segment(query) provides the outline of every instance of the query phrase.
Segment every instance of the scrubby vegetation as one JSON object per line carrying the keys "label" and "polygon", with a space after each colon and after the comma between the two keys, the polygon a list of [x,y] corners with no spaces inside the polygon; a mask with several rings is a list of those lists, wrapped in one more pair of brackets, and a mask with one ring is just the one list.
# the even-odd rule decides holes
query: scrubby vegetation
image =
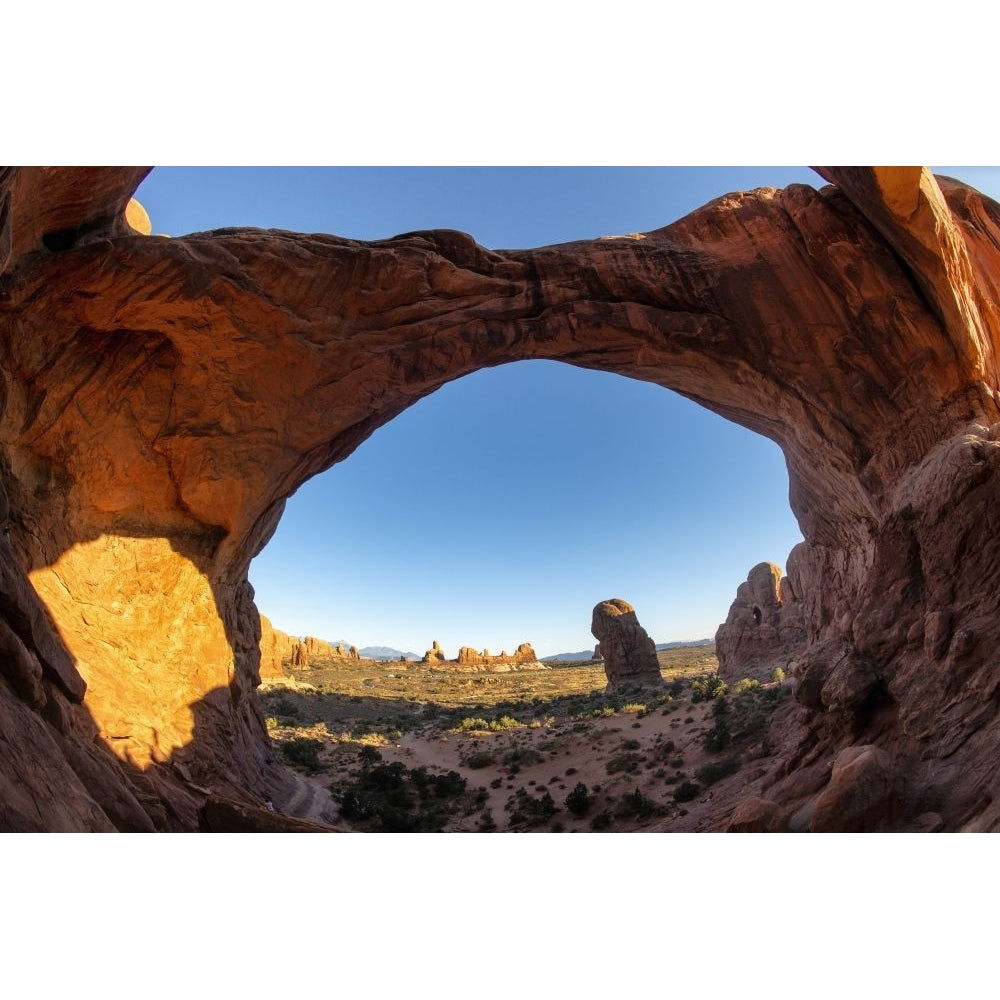
{"label": "scrubby vegetation", "polygon": [[431,775],[425,767],[410,769],[400,762],[389,763],[373,762],[370,756],[364,760],[354,782],[330,789],[340,804],[341,815],[361,829],[388,832],[440,832],[453,815],[468,805],[481,805],[485,798],[485,789],[475,794],[471,803],[467,803],[467,780],[454,771]]}
{"label": "scrubby vegetation", "polygon": [[337,673],[312,670],[302,676],[310,682],[261,692],[267,728],[284,759],[307,775],[326,772],[336,778],[329,785],[344,825],[362,831],[630,830],[646,828],[664,816],[686,816],[692,801],[712,802],[712,786],[762,754],[763,736],[775,707],[791,692],[789,686],[746,679],[727,686],[718,676],[710,650],[673,650],[664,666],[665,686],[657,690],[606,695],[603,669],[587,663],[505,674],[469,675],[418,664],[337,664]]}

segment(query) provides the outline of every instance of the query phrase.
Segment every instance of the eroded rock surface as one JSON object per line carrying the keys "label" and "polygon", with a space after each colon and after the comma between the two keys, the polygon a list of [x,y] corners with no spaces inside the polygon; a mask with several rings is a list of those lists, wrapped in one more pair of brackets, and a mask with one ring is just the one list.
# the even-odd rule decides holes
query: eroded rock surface
{"label": "eroded rock surface", "polygon": [[298,639],[274,627],[266,616],[260,615],[261,637],[260,643],[261,657],[259,674],[262,680],[280,679],[286,676],[283,668],[285,664],[290,664],[299,641]]}
{"label": "eroded rock surface", "polygon": [[801,828],[814,817],[834,760],[848,747],[875,747],[890,763],[892,804],[883,821],[900,828],[989,829],[1000,827],[1000,778],[994,764],[1000,740],[1000,417],[997,346],[1000,341],[1000,208],[977,192],[918,168],[818,168],[834,186],[732,193],[643,238],[596,240],[523,251],[489,251],[462,234],[437,230],[368,243],[328,236],[232,229],[172,239],[138,235],[124,213],[145,168],[25,168],[0,171],[0,477],[9,492],[9,555],[0,588],[6,659],[0,690],[7,745],[27,748],[4,757],[3,828],[194,829],[207,791],[260,807],[288,778],[271,751],[254,690],[259,677],[261,627],[246,569],[275,528],[286,498],[304,481],[348,455],[378,427],[450,379],[502,362],[542,357],[627,375],[669,387],[779,443],[787,459],[791,504],[804,536],[794,575],[808,643],[796,666],[797,701],[774,734],[780,776],[761,793]]}
{"label": "eroded rock surface", "polygon": [[720,675],[730,683],[746,677],[765,681],[777,667],[790,674],[795,666],[797,656],[805,646],[806,634],[803,605],[799,595],[801,585],[791,579],[796,558],[794,549],[789,558],[790,576],[783,576],[779,567],[772,563],[760,563],[750,571],[747,581],[739,586],[725,623],[719,627],[715,638]]}
{"label": "eroded rock surface", "polygon": [[611,693],[627,687],[656,686],[663,683],[654,643],[639,623],[634,608],[627,602],[618,597],[598,603],[593,610],[591,630],[598,642],[607,678],[607,692]]}

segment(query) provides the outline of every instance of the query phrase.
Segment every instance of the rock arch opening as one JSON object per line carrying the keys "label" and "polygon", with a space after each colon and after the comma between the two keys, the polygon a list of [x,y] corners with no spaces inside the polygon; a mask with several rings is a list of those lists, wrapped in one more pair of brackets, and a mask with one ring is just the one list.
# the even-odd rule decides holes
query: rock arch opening
{"label": "rock arch opening", "polygon": [[[589,609],[607,594],[621,592],[636,605],[649,632],[660,642],[711,637],[725,617],[735,585],[750,564],[773,552],[780,561],[801,538],[787,503],[787,475],[782,454],[773,444],[658,386],[566,365],[534,361],[501,366],[456,380],[396,418],[343,462],[299,488],[272,539],[250,567],[257,604],[277,629],[364,648],[382,646],[419,655],[437,637],[452,658],[463,645],[499,650],[529,639],[541,657],[583,650],[591,643]],[[748,519],[759,526],[751,535],[741,525]]]}
{"label": "rock arch opening", "polygon": [[[791,505],[805,537],[795,588],[802,601],[808,648],[795,669],[799,717],[781,733],[780,767],[756,789],[768,800],[767,823],[782,828],[991,828],[1000,822],[1000,794],[990,762],[999,741],[996,592],[1000,414],[995,302],[1000,298],[1000,208],[965,186],[914,168],[821,168],[832,188],[801,186],[724,197],[660,230],[522,251],[493,251],[456,232],[428,231],[370,243],[325,236],[234,229],[166,241],[130,236],[117,221],[142,172],[96,168],[81,177],[56,169],[0,173],[5,219],[0,335],[4,361],[3,470],[10,496],[12,565],[29,572],[79,665],[149,678],[148,703],[169,687],[199,703],[216,690],[190,754],[235,787],[258,787],[269,767],[260,755],[264,721],[252,709],[259,622],[245,574],[296,487],[343,458],[405,408],[457,377],[514,360],[555,360],[659,383],[780,444],[788,463]],[[201,624],[224,646],[210,686],[191,655],[166,665],[144,631],[155,616],[160,635],[195,636]],[[17,701],[18,711],[70,741],[62,759],[95,734],[68,710],[44,717]],[[85,695],[99,735],[107,740],[115,692],[94,686]],[[72,230],[88,235],[60,253],[47,252],[42,235]],[[121,593],[120,608],[99,595],[106,575]],[[97,606],[111,638],[102,644],[90,621]],[[179,553],[186,561],[185,589],[172,590]],[[147,601],[156,615],[130,614]]]}

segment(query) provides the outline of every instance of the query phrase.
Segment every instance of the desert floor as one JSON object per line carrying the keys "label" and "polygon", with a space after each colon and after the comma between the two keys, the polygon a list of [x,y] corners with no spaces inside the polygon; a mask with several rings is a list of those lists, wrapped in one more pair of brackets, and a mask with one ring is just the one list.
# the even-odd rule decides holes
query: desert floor
{"label": "desert floor", "polygon": [[744,682],[725,691],[715,675],[717,664],[712,647],[691,647],[659,653],[664,687],[606,697],[604,669],[599,663],[553,664],[502,673],[461,671],[410,663],[334,662],[261,687],[269,733],[301,778],[294,801],[275,804],[282,811],[332,821],[339,829],[365,831],[542,832],[716,829],[744,788],[762,777],[770,761],[767,731],[771,715],[787,702],[789,684]]}

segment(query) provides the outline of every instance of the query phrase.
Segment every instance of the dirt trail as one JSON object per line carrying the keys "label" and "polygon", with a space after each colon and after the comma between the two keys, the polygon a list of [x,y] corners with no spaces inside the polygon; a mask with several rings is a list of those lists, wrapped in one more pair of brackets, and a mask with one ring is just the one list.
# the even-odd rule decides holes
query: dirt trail
{"label": "dirt trail", "polygon": [[294,781],[289,791],[276,797],[273,803],[276,810],[293,817],[336,826],[340,824],[339,811],[327,788],[289,769]]}

